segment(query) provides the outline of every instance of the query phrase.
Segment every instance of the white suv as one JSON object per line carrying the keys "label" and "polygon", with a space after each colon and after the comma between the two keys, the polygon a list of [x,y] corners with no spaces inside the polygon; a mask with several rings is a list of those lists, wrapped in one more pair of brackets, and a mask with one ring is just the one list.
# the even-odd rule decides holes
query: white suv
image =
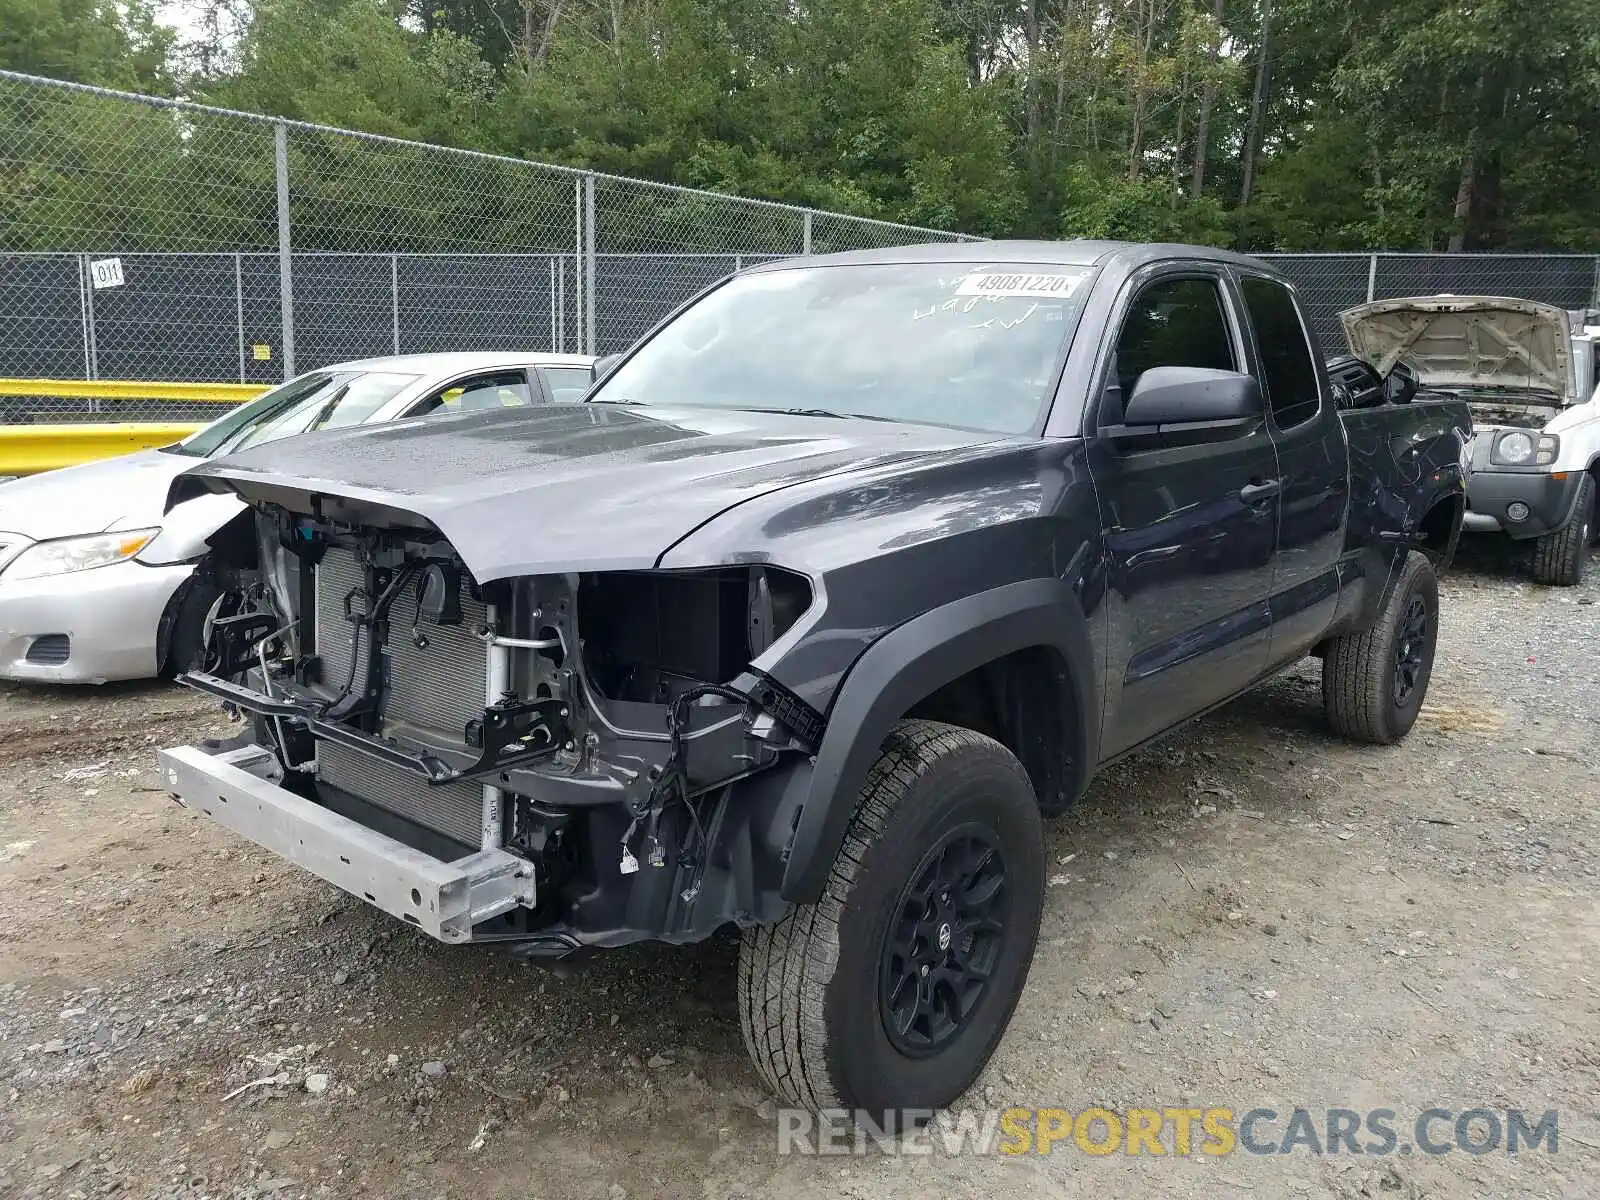
{"label": "white suv", "polygon": [[1534,576],[1541,583],[1571,587],[1581,581],[1596,528],[1596,499],[1600,492],[1600,357],[1595,349],[1600,326],[1586,323],[1597,315],[1586,310],[1571,314],[1549,305],[1522,299],[1441,295],[1378,301],[1340,314],[1351,351],[1383,374],[1404,361],[1418,374],[1424,392],[1445,393],[1468,402],[1475,433],[1467,449],[1471,468],[1464,532],[1503,532],[1516,539],[1534,541]]}

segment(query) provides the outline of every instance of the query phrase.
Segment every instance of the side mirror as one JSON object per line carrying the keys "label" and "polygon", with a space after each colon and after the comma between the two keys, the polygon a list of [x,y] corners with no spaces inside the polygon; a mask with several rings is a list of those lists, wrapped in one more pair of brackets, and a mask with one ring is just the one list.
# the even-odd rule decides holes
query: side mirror
{"label": "side mirror", "polygon": [[1156,426],[1205,422],[1242,421],[1261,416],[1265,412],[1259,382],[1252,376],[1236,372],[1206,368],[1174,366],[1149,368],[1139,376],[1125,405],[1123,417],[1124,426],[1148,428]]}
{"label": "side mirror", "polygon": [[1420,380],[1413,368],[1403,362],[1397,362],[1384,379],[1382,385],[1382,398],[1385,403],[1398,404],[1409,404],[1420,391]]}
{"label": "side mirror", "polygon": [[605,356],[597,359],[591,366],[591,383],[598,382],[614,368],[623,356],[619,353]]}

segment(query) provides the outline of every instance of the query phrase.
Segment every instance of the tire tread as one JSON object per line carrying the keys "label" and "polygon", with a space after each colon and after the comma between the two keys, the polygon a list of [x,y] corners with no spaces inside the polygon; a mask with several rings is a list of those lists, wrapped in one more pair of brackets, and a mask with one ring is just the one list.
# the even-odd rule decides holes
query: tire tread
{"label": "tire tread", "polygon": [[1594,477],[1586,475],[1580,482],[1572,519],[1561,529],[1535,539],[1532,574],[1538,583],[1553,586],[1575,586],[1582,581],[1589,545],[1582,513],[1592,514],[1594,510]]}
{"label": "tire tread", "polygon": [[1330,724],[1341,736],[1368,743],[1391,744],[1407,731],[1394,729],[1390,720],[1391,697],[1392,645],[1402,608],[1421,580],[1432,577],[1432,567],[1424,553],[1411,551],[1403,563],[1395,585],[1377,620],[1370,628],[1331,639],[1327,645],[1322,672],[1325,711]]}
{"label": "tire tread", "polygon": [[744,1041],[762,1079],[781,1101],[813,1110],[842,1106],[844,1100],[828,1070],[825,992],[839,961],[841,924],[850,895],[870,848],[882,838],[900,801],[931,766],[945,756],[971,748],[999,748],[992,740],[972,730],[927,720],[905,720],[894,726],[866,779],[843,842],[816,904],[798,906],[776,924],[746,930],[742,938],[738,976],[738,1004]]}

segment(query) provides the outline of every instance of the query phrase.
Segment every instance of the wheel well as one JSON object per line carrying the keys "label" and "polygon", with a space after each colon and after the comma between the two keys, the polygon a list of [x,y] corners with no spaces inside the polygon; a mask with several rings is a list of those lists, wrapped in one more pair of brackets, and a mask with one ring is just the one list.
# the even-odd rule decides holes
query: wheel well
{"label": "wheel well", "polygon": [[903,715],[908,718],[923,718],[971,729],[999,741],[1019,759],[1029,777],[1043,810],[1059,813],[1075,796],[1083,775],[1072,748],[1082,745],[1080,723],[1083,718],[1072,701],[1065,658],[1056,650],[1042,645],[1015,651],[966,673],[924,698]]}
{"label": "wheel well", "polygon": [[1430,558],[1437,574],[1448,568],[1454,555],[1464,515],[1464,498],[1459,495],[1452,495],[1436,503],[1424,516],[1418,528],[1417,546]]}
{"label": "wheel well", "polygon": [[179,615],[194,584],[193,574],[180,583],[168,600],[159,619],[156,634],[156,658],[158,674],[165,678],[175,673],[171,669],[172,634]]}

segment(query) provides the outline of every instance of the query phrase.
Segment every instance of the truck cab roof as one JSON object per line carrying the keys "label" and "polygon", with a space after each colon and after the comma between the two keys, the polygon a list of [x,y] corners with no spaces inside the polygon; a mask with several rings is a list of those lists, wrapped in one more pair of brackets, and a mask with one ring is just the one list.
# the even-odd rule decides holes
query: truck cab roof
{"label": "truck cab roof", "polygon": [[761,273],[802,267],[927,262],[974,263],[1024,263],[1087,267],[1105,265],[1115,259],[1131,269],[1150,263],[1183,260],[1226,262],[1277,275],[1263,261],[1230,251],[1195,245],[1079,239],[1062,241],[1009,239],[1005,240],[932,243],[782,259],[748,268],[746,273]]}

